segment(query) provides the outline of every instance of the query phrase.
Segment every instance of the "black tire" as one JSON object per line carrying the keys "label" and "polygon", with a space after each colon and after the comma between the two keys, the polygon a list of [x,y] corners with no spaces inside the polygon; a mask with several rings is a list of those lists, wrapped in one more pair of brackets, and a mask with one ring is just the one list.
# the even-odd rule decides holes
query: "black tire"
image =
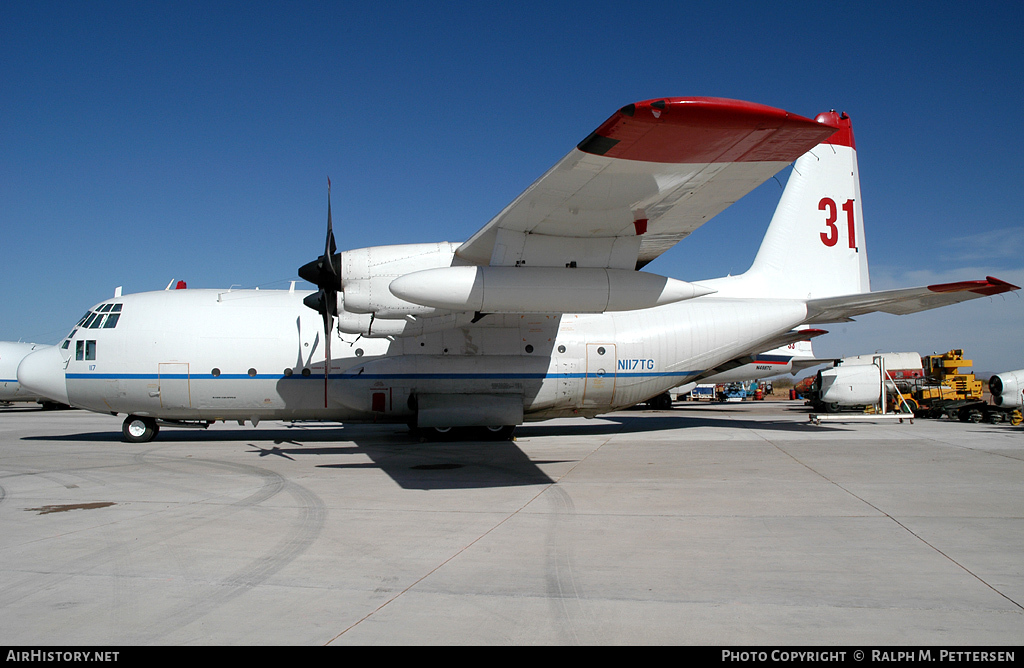
{"label": "black tire", "polygon": [[442,442],[456,440],[457,436],[457,429],[449,427],[416,427],[413,433],[424,440],[434,442]]}
{"label": "black tire", "polygon": [[652,398],[648,401],[648,405],[655,410],[670,410],[672,407],[672,399],[670,394],[666,392]]}
{"label": "black tire", "polygon": [[482,428],[483,433],[485,440],[494,441],[507,441],[512,440],[513,434],[516,427],[515,425],[502,425],[504,426],[488,427]]}
{"label": "black tire", "polygon": [[516,425],[504,425],[491,427],[436,427],[416,428],[411,432],[418,437],[430,442],[451,442],[471,440],[500,441],[506,441],[511,440]]}
{"label": "black tire", "polygon": [[130,443],[144,443],[153,440],[159,432],[159,426],[153,418],[130,415],[123,422],[122,430],[125,440]]}

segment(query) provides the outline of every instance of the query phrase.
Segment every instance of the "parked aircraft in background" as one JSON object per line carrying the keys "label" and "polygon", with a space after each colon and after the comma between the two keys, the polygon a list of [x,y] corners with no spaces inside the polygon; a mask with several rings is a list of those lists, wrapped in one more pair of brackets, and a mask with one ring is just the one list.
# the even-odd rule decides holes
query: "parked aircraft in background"
{"label": "parked aircraft in background", "polygon": [[17,379],[17,368],[24,357],[33,352],[51,346],[23,342],[1,341],[0,346],[0,403],[24,402],[41,403],[44,408],[55,406],[55,402],[44,396],[21,386]]}
{"label": "parked aircraft in background", "polygon": [[687,384],[674,388],[648,401],[654,408],[669,408],[673,398],[681,397],[689,393],[698,385],[715,385],[731,383],[742,383],[781,375],[787,373],[797,374],[801,371],[821,364],[834,363],[834,359],[819,359],[814,356],[810,339],[828,333],[824,330],[801,327],[793,331],[793,336],[802,335],[801,339],[765,352],[746,356],[729,361],[707,371]]}
{"label": "parked aircraft in background", "polygon": [[[218,420],[308,419],[397,422],[438,435],[468,427],[504,439],[523,421],[568,416],[590,417],[647,400],[729,362],[803,338],[794,327],[840,321],[875,310],[902,315],[1018,288],[995,278],[874,293],[870,291],[856,151],[849,117],[832,111],[810,119],[758,104],[713,98],[666,98],[631,104],[619,110],[466,242],[381,246],[337,253],[328,193],[328,230],[323,256],[299,269],[318,291],[178,290],[128,295],[98,303],[59,346],[27,356],[17,372],[22,385],[90,410],[127,415],[122,428],[127,441],[149,441],[163,424],[202,425]],[[639,270],[798,157],[785,191],[750,270],[741,275],[690,283]]]}

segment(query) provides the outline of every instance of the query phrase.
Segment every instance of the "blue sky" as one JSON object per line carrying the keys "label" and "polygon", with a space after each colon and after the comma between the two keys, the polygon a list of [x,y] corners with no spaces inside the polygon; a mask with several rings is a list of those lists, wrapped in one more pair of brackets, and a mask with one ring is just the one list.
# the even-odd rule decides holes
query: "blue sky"
{"label": "blue sky", "polygon": [[[872,284],[874,290],[993,276],[1024,286],[1023,141],[1014,121],[1024,107],[1024,52],[1017,41],[1024,24],[1024,3],[904,3],[864,10],[848,3],[686,3],[682,2],[358,3],[8,2],[0,4],[0,226],[3,233],[1,340],[58,341],[87,307],[114,293],[163,289],[171,279],[185,279],[191,287],[286,287],[300,265],[322,253],[328,176],[332,179],[334,220],[340,248],[467,238],[618,108],[631,102],[663,96],[722,96],[768,104],[810,117],[833,108],[851,114],[857,141]],[[868,315],[815,341],[815,352],[829,356],[893,350],[929,353],[962,347],[980,371],[1024,368],[1024,299],[1012,293],[913,316]],[[752,260],[782,189],[773,179],[649,266],[648,270],[691,281],[744,271]]]}

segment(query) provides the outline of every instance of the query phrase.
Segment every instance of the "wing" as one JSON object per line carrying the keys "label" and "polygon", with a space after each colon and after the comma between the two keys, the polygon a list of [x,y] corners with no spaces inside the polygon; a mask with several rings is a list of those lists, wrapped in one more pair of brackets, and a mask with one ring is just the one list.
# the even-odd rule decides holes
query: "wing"
{"label": "wing", "polygon": [[985,280],[968,281],[892,290],[810,300],[807,304],[809,317],[805,322],[814,324],[847,321],[855,316],[878,311],[899,315],[914,313],[981,297],[994,295],[1020,289],[1010,283],[988,276]]}
{"label": "wing", "polygon": [[836,131],[835,127],[768,106],[718,98],[667,98],[630,104],[618,111],[458,249],[457,256],[470,264],[498,266],[566,266],[639,269]]}

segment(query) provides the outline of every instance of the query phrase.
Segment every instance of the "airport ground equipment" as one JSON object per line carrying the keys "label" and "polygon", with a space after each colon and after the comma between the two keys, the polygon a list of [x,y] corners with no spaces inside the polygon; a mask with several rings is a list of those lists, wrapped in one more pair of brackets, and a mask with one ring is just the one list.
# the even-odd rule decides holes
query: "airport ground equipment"
{"label": "airport ground equipment", "polygon": [[[1020,424],[1022,418],[1019,404],[1010,401],[989,403],[984,399],[984,383],[970,371],[973,361],[964,358],[963,349],[954,349],[945,353],[921,356],[924,377],[907,379],[898,383],[903,398],[919,417],[957,419],[964,422],[980,422]],[[1000,398],[1003,384],[997,375],[995,385],[999,391],[992,393],[994,398]],[[1014,372],[1005,374],[1007,382],[1012,384],[1015,379]],[[1011,395],[1014,388],[1009,386]]]}
{"label": "airport ground equipment", "polygon": [[[901,423],[906,419],[912,424],[915,416],[906,403],[902,401],[890,408],[889,396],[894,393],[895,387],[892,375],[886,371],[886,355],[874,355],[870,364],[864,364],[862,360],[847,366],[838,366],[818,372],[819,403],[830,408],[825,414],[811,413],[808,419],[817,426],[823,421],[839,422],[863,420],[873,421],[884,420],[896,420]],[[861,413],[839,413],[831,407],[837,405],[852,405],[865,407]]]}
{"label": "airport ground equipment", "polygon": [[691,399],[696,400],[714,400],[716,397],[716,384],[699,384],[689,392]]}
{"label": "airport ground equipment", "polygon": [[[916,353],[893,353],[876,354],[845,357],[837,361],[833,367],[819,371],[810,381],[806,379],[795,387],[814,410],[833,413],[843,411],[864,411],[880,402],[880,385],[881,379],[877,358],[881,357],[887,374],[888,390],[890,394],[897,393],[899,382],[923,377],[924,373],[920,356]],[[893,405],[901,405],[905,402],[900,400]],[[908,410],[914,410],[912,405]]]}
{"label": "airport ground equipment", "polygon": [[[983,396],[984,383],[971,372],[972,360],[964,359],[963,349],[954,349],[945,353],[922,356],[912,353],[887,353],[883,355],[887,373],[887,405],[889,410],[909,410],[918,418],[948,418],[968,422],[982,422],[1020,424],[1022,420],[1020,406],[1023,401],[1016,398],[1024,384],[1017,385],[1019,378],[1024,381],[1024,370],[1018,378],[1016,372],[1006,372],[992,381],[994,403],[988,403]],[[866,362],[878,356],[865,355],[845,358],[836,367],[819,371],[810,387],[808,404],[815,410],[824,412],[855,411],[873,411],[879,400],[878,371]]]}

